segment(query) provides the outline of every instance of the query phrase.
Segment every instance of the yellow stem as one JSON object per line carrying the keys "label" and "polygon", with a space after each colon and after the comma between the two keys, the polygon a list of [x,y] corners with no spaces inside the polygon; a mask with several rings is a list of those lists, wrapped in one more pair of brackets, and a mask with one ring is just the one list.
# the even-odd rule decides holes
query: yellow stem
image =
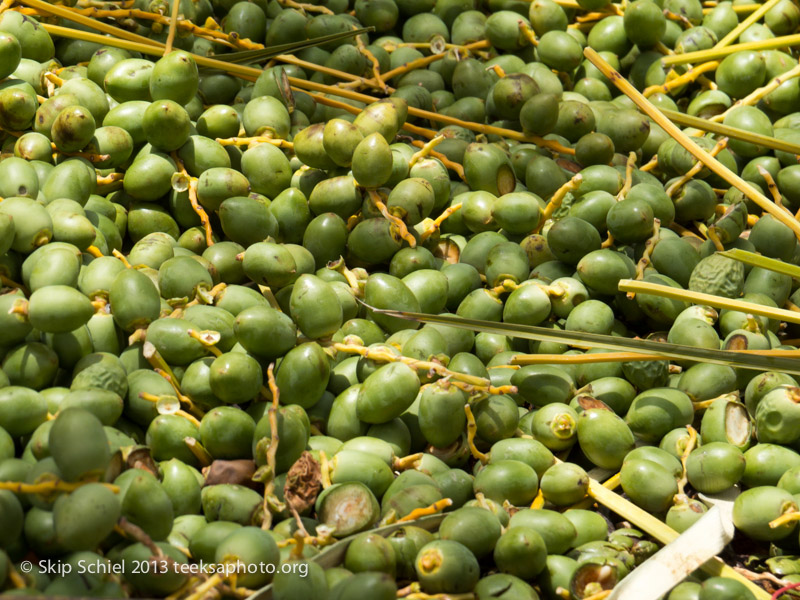
{"label": "yellow stem", "polygon": [[654,85],[650,86],[644,90],[643,95],[647,97],[659,92],[666,94],[682,86],[693,82],[704,73],[715,70],[719,64],[717,61],[710,61],[690,69],[685,73],[679,76],[673,78],[660,85]]}
{"label": "yellow stem", "polygon": [[321,481],[323,489],[329,488],[332,484],[330,477],[330,464],[326,454],[323,450],[320,453]]}
{"label": "yellow stem", "polygon": [[360,53],[367,58],[370,62],[374,80],[378,83],[380,87],[385,93],[389,94],[389,87],[385,82],[380,72],[380,65],[378,60],[368,48],[364,44],[360,37],[361,36],[356,36],[356,43]]}
{"label": "yellow stem", "polygon": [[440,134],[423,144],[423,145],[419,151],[415,152],[409,160],[408,163],[410,167],[414,166],[418,161],[428,156],[435,147],[445,139],[444,134]]}
{"label": "yellow stem", "polygon": [[637,160],[637,154],[634,152],[630,152],[626,164],[626,173],[624,185],[616,197],[616,200],[619,201],[625,198],[632,187],[633,173]]}
{"label": "yellow stem", "polygon": [[791,511],[793,512],[788,512],[773,520],[769,524],[770,528],[776,528],[786,524],[791,523],[796,521],[800,521],[800,512],[796,511]]}
{"label": "yellow stem", "polygon": [[[45,494],[55,492],[72,492],[84,485],[91,483],[98,483],[93,481],[73,482],[68,482],[61,480],[54,480],[33,484],[18,482],[0,482],[0,490],[7,490],[19,494]],[[111,484],[100,482],[100,484],[115,493],[119,493],[119,487]]]}
{"label": "yellow stem", "polygon": [[201,331],[199,332],[193,329],[189,329],[187,332],[189,336],[201,343],[206,349],[217,357],[221,356],[224,353],[215,345],[219,342],[220,336],[219,332],[210,331]]}
{"label": "yellow stem", "polygon": [[678,14],[665,9],[663,13],[667,19],[677,22],[685,29],[689,29],[693,26],[691,22],[683,15]]}
{"label": "yellow stem", "polygon": [[534,46],[538,46],[539,42],[535,35],[534,31],[528,26],[527,26],[525,22],[520,19],[518,22],[518,27],[523,36],[528,40],[530,44]]}
{"label": "yellow stem", "polygon": [[654,155],[649,161],[640,168],[641,171],[648,172],[652,170],[658,166],[658,162],[657,155]]}
{"label": "yellow stem", "polygon": [[302,11],[313,13],[318,13],[331,15],[334,14],[331,10],[324,6],[305,3],[300,3],[293,0],[278,0],[279,4],[287,8],[293,8]]}
{"label": "yellow stem", "polygon": [[122,181],[124,177],[123,173],[114,172],[102,177],[98,175],[96,179],[96,182],[98,186],[108,185],[118,181]]}
{"label": "yellow stem", "polygon": [[[784,212],[737,175],[731,171],[698,145],[673,124],[653,105],[591,48],[585,48],[584,55],[600,70],[627,96],[644,112],[660,125],[671,137],[703,163],[713,172],[741,191],[764,210],[789,227],[800,239],[800,223],[788,217]],[[769,3],[776,0],[768,0]]]}
{"label": "yellow stem", "polygon": [[375,190],[369,188],[368,192],[370,199],[374,205],[381,213],[392,225],[401,239],[403,239],[412,248],[416,248],[416,240],[413,235],[409,232],[405,222],[401,219],[391,214],[381,198],[380,194]]}
{"label": "yellow stem", "polygon": [[178,0],[173,0],[173,4],[170,19],[168,35],[164,51],[164,56],[170,53],[172,49],[177,29],[177,25],[179,17],[179,11],[181,2]]}
{"label": "yellow stem", "polygon": [[724,251],[724,247],[716,232],[716,230],[713,226],[709,228],[706,228],[705,232],[709,240],[711,240],[715,247],[716,251]]}
{"label": "yellow stem", "polygon": [[544,224],[560,206],[566,194],[573,191],[579,186],[583,179],[580,173],[572,177],[569,181],[564,184],[556,191],[548,202],[544,210],[538,226],[534,229],[534,233],[538,233]]}
{"label": "yellow stem", "polygon": [[782,197],[777,185],[772,176],[760,163],[757,167],[758,172],[761,174],[767,184],[768,190],[772,196],[775,204],[784,209],[791,217],[795,217],[782,203]]}
{"label": "yellow stem", "polygon": [[796,323],[800,323],[800,315],[791,311],[766,306],[740,300],[725,298],[709,294],[674,288],[664,285],[626,279],[619,282],[619,290],[645,293],[667,298],[690,302],[696,304],[728,309]]}
{"label": "yellow stem", "polygon": [[[450,160],[447,156],[434,150],[430,150],[430,155],[443,163],[445,167],[455,172],[463,182],[466,180],[463,166],[460,164]],[[425,143],[420,140],[412,140],[411,144],[420,148],[424,147]],[[409,124],[404,125],[404,129],[413,133],[415,132],[416,127]],[[424,135],[429,131],[422,128],[418,128],[421,135]]]}
{"label": "yellow stem", "polygon": [[404,517],[398,519],[397,522],[409,522],[427,516],[437,514],[446,508],[453,505],[452,499],[448,498],[444,498],[444,499],[437,501],[426,507],[412,510],[409,514]]}
{"label": "yellow stem", "polygon": [[[697,175],[706,166],[698,160],[684,175],[679,178],[666,189],[667,195],[671,198],[685,185]],[[718,142],[710,152],[710,156],[715,156],[726,147],[728,142],[727,138],[724,138]]]}
{"label": "yellow stem", "polygon": [[678,483],[678,495],[683,495],[685,487],[688,482],[688,477],[686,468],[686,464],[689,456],[695,448],[697,441],[697,432],[691,425],[687,425],[686,427],[689,434],[689,438],[683,451],[681,457],[682,475]]}
{"label": "yellow stem", "polygon": [[[400,66],[383,74],[384,80],[389,80],[398,76],[414,70],[426,67],[430,64],[446,57],[446,54],[432,54],[432,55],[415,60]],[[466,54],[473,50],[477,50],[490,47],[490,42],[487,40],[481,40],[466,45],[460,48],[460,52]]]}
{"label": "yellow stem", "polygon": [[740,23],[731,31],[720,40],[714,47],[714,49],[724,48],[733,42],[746,30],[752,25],[758,21],[771,9],[778,4],[781,0],[768,0],[758,8]]}
{"label": "yellow stem", "polygon": [[[645,248],[642,256],[636,266],[636,274],[635,279],[640,280],[644,277],[645,270],[651,263],[651,256],[654,249],[660,238],[660,220],[656,218],[654,221],[653,235],[645,242]],[[628,298],[632,300],[635,296],[635,293],[628,293]]]}
{"label": "yellow stem", "polygon": [[664,66],[695,63],[701,61],[719,60],[736,52],[749,50],[756,51],[761,51],[794,46],[800,44],[800,33],[768,39],[731,45],[725,47],[715,48],[699,51],[688,52],[683,54],[675,54],[661,59]]}
{"label": "yellow stem", "polygon": [[278,424],[278,415],[280,392],[274,374],[274,363],[270,363],[267,372],[268,385],[272,398],[272,402],[268,412],[268,417],[270,425],[270,443],[266,455],[267,463],[271,472],[271,476],[265,484],[264,503],[264,520],[262,523],[262,529],[269,530],[272,522],[272,514],[268,507],[268,498],[273,495],[274,485],[274,478],[277,474],[276,469],[277,452],[279,443]]}
{"label": "yellow stem", "polygon": [[473,414],[469,404],[465,404],[464,408],[467,419],[467,440],[472,456],[483,464],[487,463],[489,459],[488,455],[481,452],[475,445],[475,439],[477,431],[477,425]]}

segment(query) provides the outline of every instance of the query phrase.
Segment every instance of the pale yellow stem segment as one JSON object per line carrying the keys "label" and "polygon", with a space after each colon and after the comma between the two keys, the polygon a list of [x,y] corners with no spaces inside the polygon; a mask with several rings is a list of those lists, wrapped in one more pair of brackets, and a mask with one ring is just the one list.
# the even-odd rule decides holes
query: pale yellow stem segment
{"label": "pale yellow stem segment", "polygon": [[[618,514],[662,543],[667,544],[674,541],[680,534],[668,526],[657,518],[605,487],[595,480],[590,479],[589,488],[589,495],[599,503]],[[724,563],[721,559],[716,557],[700,566],[703,571],[713,576],[721,576],[733,578],[745,585],[759,600],[770,600],[770,595],[761,588]]]}
{"label": "pale yellow stem segment", "polygon": [[662,59],[662,64],[666,66],[695,63],[701,61],[712,61],[720,60],[736,52],[750,50],[759,51],[790,47],[800,44],[800,34],[793,34],[784,36],[757,41],[730,45],[726,47],[714,48],[707,50],[697,51],[671,55]]}
{"label": "pale yellow stem segment", "polygon": [[800,323],[800,314],[787,310],[760,305],[753,303],[735,299],[730,299],[704,293],[674,288],[664,285],[627,279],[619,282],[619,291],[630,291],[690,302],[695,304],[711,306],[715,308],[723,308],[767,317],[773,319],[788,321],[794,323]]}
{"label": "pale yellow stem segment", "polygon": [[538,226],[534,229],[534,233],[538,233],[544,224],[554,213],[561,205],[566,194],[575,190],[581,183],[583,178],[580,173],[574,176],[557,190],[548,202],[543,212]]}
{"label": "pale yellow stem segment", "polygon": [[741,191],[764,210],[786,225],[800,238],[800,222],[792,218],[749,184],[718,161],[705,150],[700,147],[669,120],[626,80],[605,61],[597,52],[590,48],[585,48],[584,53],[587,58],[645,113],[655,121],[674,139],[683,147],[703,163],[713,172]]}
{"label": "pale yellow stem segment", "polygon": [[177,0],[173,0],[173,4],[170,19],[168,35],[164,51],[164,57],[171,52],[174,43],[177,27],[181,2]]}
{"label": "pale yellow stem segment", "polygon": [[464,408],[467,419],[467,440],[472,456],[483,464],[485,464],[489,461],[489,456],[480,451],[476,446],[474,441],[477,433],[477,425],[473,414],[469,404],[465,404]]}
{"label": "pale yellow stem segment", "polygon": [[742,33],[752,25],[760,20],[767,12],[782,0],[768,0],[746,18],[742,22],[719,41],[714,47],[716,49],[726,47],[736,40]]}
{"label": "pale yellow stem segment", "polygon": [[[19,494],[43,494],[55,492],[71,492],[89,483],[97,483],[92,481],[78,482],[68,482],[61,480],[53,480],[34,484],[18,482],[0,482],[0,490],[7,490]],[[100,484],[115,493],[119,493],[119,487],[111,484],[101,482]]]}
{"label": "pale yellow stem segment", "polygon": [[427,507],[415,509],[405,516],[397,520],[397,522],[406,522],[413,521],[420,518],[440,513],[442,511],[453,504],[452,498],[445,498],[435,502]]}

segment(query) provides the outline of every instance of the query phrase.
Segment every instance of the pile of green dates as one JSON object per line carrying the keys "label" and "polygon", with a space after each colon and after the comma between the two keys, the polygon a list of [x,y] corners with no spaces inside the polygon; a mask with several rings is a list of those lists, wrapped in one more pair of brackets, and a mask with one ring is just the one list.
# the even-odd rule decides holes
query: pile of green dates
{"label": "pile of green dates", "polygon": [[[517,354],[584,354],[569,346],[395,318],[371,309],[390,309],[653,340],[711,349],[793,349],[798,325],[642,293],[620,294],[618,281],[638,276],[648,282],[776,307],[800,305],[797,280],[722,256],[713,241],[686,231],[713,231],[720,243],[800,266],[800,247],[792,230],[707,169],[643,114],[582,53],[590,46],[641,90],[673,80],[658,48],[680,53],[711,48],[746,17],[725,0],[704,13],[700,0],[634,0],[612,10],[601,0],[578,0],[579,10],[548,0],[326,0],[309,12],[271,1],[182,0],[181,13],[199,26],[215,17],[224,31],[270,46],[371,26],[359,40],[384,73],[444,48],[443,58],[390,78],[391,95],[369,104],[329,94],[358,115],[286,85],[285,75],[331,86],[334,75],[292,65],[266,67],[254,83],[196,65],[193,55],[225,54],[230,48],[179,30],[172,53],[156,58],[76,39],[53,38],[38,21],[13,9],[0,12],[0,532],[0,591],[5,595],[108,597],[244,597],[266,586],[275,600],[425,597],[580,600],[610,589],[659,548],[653,540],[587,498],[589,480],[619,473],[621,494],[681,533],[709,509],[698,496],[742,487],[733,512],[739,547],[755,557],[749,567],[800,582],[800,543],[795,522],[769,523],[800,508],[800,385],[792,376],[687,360],[513,365]],[[789,50],[736,51],[700,80],[648,96],[656,106],[706,118],[720,114],[798,62]],[[800,165],[796,155],[732,139],[716,158],[756,188],[775,191],[792,214],[800,208]],[[726,113],[724,124],[791,142],[800,142],[800,80],[786,80],[754,106],[741,105]],[[370,80],[374,64],[352,37],[304,49],[297,58]],[[434,111],[462,124],[490,124],[548,141],[537,146],[448,124],[433,152],[419,150],[418,128],[432,126],[410,108]],[[698,574],[669,592],[668,600],[727,600],[756,598],[739,580]],[[800,21],[797,4],[782,0],[738,38],[743,43],[794,33]],[[122,24],[139,34],[166,42],[167,30],[151,20],[130,18]],[[233,578],[189,568],[238,562],[246,568]],[[350,541],[335,567],[321,559],[329,542]],[[591,26],[569,26],[578,16],[599,12]],[[472,53],[455,48],[481,39],[489,45]],[[709,134],[694,139],[709,151],[717,141]],[[170,9],[135,0],[135,9]]]}

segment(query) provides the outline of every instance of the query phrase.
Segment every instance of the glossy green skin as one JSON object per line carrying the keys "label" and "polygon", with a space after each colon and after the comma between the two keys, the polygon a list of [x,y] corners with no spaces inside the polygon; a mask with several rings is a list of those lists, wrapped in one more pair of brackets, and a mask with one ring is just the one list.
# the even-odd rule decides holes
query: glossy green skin
{"label": "glossy green skin", "polygon": [[473,554],[464,546],[455,541],[447,540],[429,542],[421,549],[415,561],[415,569],[422,588],[427,593],[465,593],[471,591],[477,583],[479,578],[479,566]]}
{"label": "glossy green skin", "polygon": [[617,469],[621,466],[625,456],[634,447],[634,436],[627,424],[619,417],[607,410],[591,409],[582,412],[578,418],[578,441],[582,450],[593,464],[608,469]]}
{"label": "glossy green skin", "polygon": [[53,224],[52,219],[45,209],[29,198],[21,197],[4,198],[3,205],[0,209],[0,214],[4,214],[14,219],[13,240],[11,244],[11,250],[28,254],[52,239],[53,233]]}
{"label": "glossy green skin", "polygon": [[154,459],[159,461],[177,458],[188,464],[194,466],[198,464],[196,458],[187,447],[184,441],[185,437],[199,438],[199,433],[194,424],[176,415],[158,415],[150,424],[147,430],[146,442],[151,448]]}
{"label": "glossy green skin", "polygon": [[680,502],[675,504],[668,510],[665,521],[670,527],[681,533],[689,528],[707,512],[707,507],[701,502],[691,499],[685,502]]}
{"label": "glossy green skin", "polygon": [[739,481],[744,472],[745,466],[744,454],[735,446],[721,442],[710,442],[692,452],[686,462],[686,470],[689,480],[694,488],[706,494],[714,494],[724,491]]}
{"label": "glossy green skin", "polygon": [[62,496],[56,501],[53,511],[53,524],[57,540],[62,547],[72,550],[93,550],[112,530],[121,514],[121,506],[119,498],[111,490],[97,483],[90,483],[80,488],[71,494]]}
{"label": "glossy green skin", "polygon": [[159,464],[162,477],[162,488],[172,502],[173,514],[177,517],[184,515],[197,515],[201,509],[201,486],[202,476],[198,471],[176,459]]}
{"label": "glossy green skin", "polygon": [[630,460],[623,464],[621,472],[621,480],[623,489],[633,502],[650,512],[663,512],[671,505],[674,497],[678,490],[677,482],[674,476],[660,465],[647,460]]}
{"label": "glossy green skin", "polygon": [[738,496],[734,503],[733,512],[733,523],[741,531],[754,539],[771,541],[785,538],[795,530],[796,522],[790,522],[775,528],[770,528],[768,523],[789,510],[796,510],[796,505],[791,494],[783,489],[769,486],[759,486],[748,489]]}
{"label": "glossy green skin", "polygon": [[469,549],[476,558],[480,559],[492,553],[498,540],[501,536],[501,528],[500,523],[494,515],[484,509],[473,507],[463,507],[447,515],[439,527],[439,535],[441,539],[459,542]]}
{"label": "glossy green skin", "polygon": [[459,388],[434,383],[423,391],[420,398],[419,412],[420,426],[423,434],[428,442],[437,447],[445,447],[457,440],[460,436],[466,422],[466,416],[462,408],[466,402],[466,395]]}
{"label": "glossy green skin", "polygon": [[171,52],[157,61],[153,68],[149,83],[149,91],[153,100],[168,99],[185,106],[196,94],[199,83],[198,71],[194,59],[186,52],[177,50]]}
{"label": "glossy green skin", "polygon": [[175,164],[168,155],[154,151],[148,155],[136,158],[125,174],[123,181],[124,191],[139,200],[152,202],[157,200],[169,192],[171,188],[171,178],[176,169]]}
{"label": "glossy green skin", "polygon": [[502,572],[508,573],[527,580],[532,579],[540,574],[546,566],[547,548],[541,535],[534,529],[523,526],[511,526],[503,534],[498,541],[493,554],[494,561]]}
{"label": "glossy green skin", "polygon": [[[325,125],[321,123],[317,123],[303,129],[295,136],[294,143],[297,145],[296,150],[296,156],[306,165],[313,168],[328,170],[336,168],[337,164],[328,155],[323,145],[323,133]],[[352,158],[352,151],[349,157]]]}
{"label": "glossy green skin", "polygon": [[[276,543],[270,533],[259,528],[247,526],[235,531],[218,546],[215,553],[215,560],[220,564],[228,560],[239,560],[246,564],[277,564],[279,560],[279,551]],[[269,583],[272,579],[272,573],[240,573],[237,578],[242,580],[243,584],[256,588]]]}
{"label": "glossy green skin", "polygon": [[538,325],[548,317],[552,308],[548,295],[534,283],[519,286],[511,293],[506,300],[503,312],[503,322],[516,323],[526,325]]}
{"label": "glossy green skin", "polygon": [[227,521],[212,521],[203,525],[192,537],[189,544],[189,549],[193,557],[199,560],[213,560],[216,548],[228,535],[242,526],[237,523]]}
{"label": "glossy green skin", "polygon": [[745,452],[745,459],[746,463],[745,472],[742,478],[743,483],[749,487],[776,485],[780,478],[787,470],[800,465],[800,456],[794,451],[786,447],[773,444],[756,444]]}
{"label": "glossy green skin", "polygon": [[360,573],[355,575],[350,574],[342,579],[338,580],[336,584],[332,585],[329,597],[332,600],[343,600],[363,594],[369,594],[369,597],[379,600],[391,600],[396,597],[397,587],[395,582],[392,577],[384,573]]}
{"label": "glossy green skin", "polygon": [[541,478],[540,487],[545,500],[559,506],[566,506],[574,504],[583,499],[588,489],[589,478],[584,469],[571,463],[558,463],[549,468]]}
{"label": "glossy green skin", "polygon": [[396,560],[394,548],[384,537],[373,533],[365,532],[356,536],[349,544],[344,559],[344,567],[355,573],[368,571],[383,572],[394,577],[396,572]]}
{"label": "glossy green skin", "polygon": [[713,599],[728,600],[738,599],[747,600],[752,600],[756,597],[744,584],[734,579],[726,577],[712,577],[703,582],[700,592],[698,596],[698,600],[709,600]]}
{"label": "glossy green skin", "polygon": [[551,451],[559,451],[569,449],[577,440],[577,428],[578,414],[570,407],[561,403],[549,403],[535,412],[530,424],[531,434]]}
{"label": "glossy green skin", "polygon": [[124,331],[132,331],[141,327],[145,327],[158,318],[161,308],[158,289],[148,277],[133,269],[125,269],[116,276],[109,290],[109,299],[114,320]]}
{"label": "glossy green skin", "polygon": [[200,358],[206,354],[205,347],[198,341],[189,335],[187,331],[198,329],[194,324],[183,319],[158,319],[152,322],[147,330],[147,340],[154,344],[156,348],[162,356],[169,364],[178,365],[187,365],[196,359]]}
{"label": "glossy green skin", "polygon": [[21,345],[8,352],[3,361],[3,369],[11,384],[27,387],[38,390],[47,387],[53,381],[59,362],[58,354],[50,347],[38,342],[30,342]]}
{"label": "glossy green skin", "polygon": [[542,537],[549,555],[556,555],[564,553],[572,546],[577,534],[576,529],[566,517],[559,512],[543,509],[538,510],[528,509],[522,509],[513,515],[509,523],[511,527],[523,526],[537,531]]}
{"label": "glossy green skin", "polygon": [[67,480],[74,481],[87,474],[103,474],[111,458],[105,434],[100,421],[88,411],[74,408],[60,411],[49,432],[49,446],[57,464]]}
{"label": "glossy green skin", "polygon": [[248,355],[235,352],[230,352],[218,356],[210,366],[210,385],[213,392],[219,399],[228,404],[243,404],[253,399],[259,392],[263,384],[263,374],[261,366],[256,359]]}
{"label": "glossy green skin", "polygon": [[382,501],[382,509],[381,514],[384,518],[388,515],[393,514],[400,518],[405,517],[415,510],[425,508],[443,499],[443,494],[437,486],[426,484],[419,484],[406,487],[394,493],[389,498],[386,494]]}
{"label": "glossy green skin", "polygon": [[358,418],[367,423],[384,423],[401,415],[409,407],[416,397],[419,390],[419,379],[414,371],[404,363],[391,363],[380,368],[367,378],[358,396],[357,409]]}
{"label": "glossy green skin", "polygon": [[327,385],[330,375],[330,364],[327,356],[319,345],[313,342],[308,342],[292,349],[286,354],[277,369],[276,374],[276,382],[280,389],[291,398],[293,403],[305,408],[311,407],[319,400]]}
{"label": "glossy green skin", "polygon": [[531,467],[519,461],[511,460],[506,460],[487,465],[477,474],[474,483],[474,493],[482,492],[487,498],[500,502],[507,500],[516,506],[530,504],[538,491],[538,477]]}
{"label": "glossy green skin", "polygon": [[296,338],[296,326],[288,316],[268,306],[252,306],[239,312],[234,323],[234,330],[238,341],[249,352],[266,359],[274,359],[286,353],[294,346]]}
{"label": "glossy green skin", "polygon": [[255,422],[251,416],[246,413],[231,407],[217,407],[206,413],[202,419],[199,430],[201,442],[208,452],[216,459],[244,459],[252,456],[251,444],[255,429]]}
{"label": "glossy green skin", "polygon": [[354,450],[341,450],[333,459],[331,463],[331,482],[336,483],[342,483],[359,482],[367,485],[374,495],[380,498],[393,480],[392,472],[388,465],[377,456]]}
{"label": "glossy green skin", "polygon": [[127,471],[116,479],[115,483],[120,486],[120,492],[121,514],[127,519],[141,528],[153,539],[159,541],[165,539],[171,530],[174,513],[170,498],[162,486],[161,482],[148,472],[136,473],[136,471]]}
{"label": "glossy green skin", "polygon": [[794,399],[797,388],[793,387],[785,387],[770,391],[760,401],[756,410],[756,428],[759,441],[763,443],[778,443],[789,444],[795,440],[795,434],[793,430],[793,423],[796,417],[795,403]]}
{"label": "glossy green skin", "polygon": [[[284,407],[279,410],[277,418],[279,439],[283,440],[283,448],[278,450],[276,457],[276,470],[280,473],[287,472],[293,463],[300,457],[308,441],[309,433],[306,428],[306,423],[301,415]],[[264,414],[257,422],[252,441],[252,451],[258,465],[266,464],[265,448],[260,448],[259,444],[263,440],[268,443],[271,438],[271,428],[268,414]]]}
{"label": "glossy green skin", "polygon": [[298,278],[293,287],[290,302],[291,316],[303,334],[312,339],[331,336],[342,326],[342,311],[334,290],[328,283],[313,275],[304,274]]}
{"label": "glossy green skin", "polygon": [[41,394],[29,388],[17,386],[7,386],[0,389],[0,425],[6,432],[15,437],[32,433],[46,418],[47,412],[47,407],[45,399]]}
{"label": "glossy green skin", "polygon": [[515,401],[507,396],[490,396],[480,401],[472,407],[477,427],[477,434],[480,439],[488,443],[493,443],[511,437],[519,423],[519,412]]}
{"label": "glossy green skin", "polygon": [[625,418],[626,422],[634,434],[644,440],[653,443],[659,441],[668,431],[691,423],[694,415],[694,408],[689,397],[684,393],[667,388],[654,388],[637,396],[633,401]]}
{"label": "glossy green skin", "polygon": [[257,521],[257,513],[260,508],[257,495],[253,490],[240,485],[230,484],[219,484],[211,486],[204,487],[201,492],[202,512],[209,521],[231,521],[245,526]]}
{"label": "glossy green skin", "polygon": [[566,556],[554,555],[549,555],[546,561],[546,565],[544,571],[540,575],[537,582],[546,598],[556,598],[558,588],[567,589],[569,585],[572,575],[577,568],[577,561]]}
{"label": "glossy green skin", "polygon": [[[0,186],[0,193],[4,193],[6,197],[10,196],[27,197],[35,199],[39,191],[39,181],[35,170],[31,167],[27,161],[16,157],[11,157],[0,163],[0,174],[3,178],[3,182]],[[8,232],[3,237],[9,235],[13,240],[13,232]]]}
{"label": "glossy green skin", "polygon": [[[364,300],[369,305],[376,308],[402,310],[418,312],[420,308],[419,303],[414,295],[402,281],[389,275],[377,273],[370,276],[366,282]],[[420,325],[417,323],[373,312],[372,317],[386,332],[393,333],[405,329],[415,329]]]}
{"label": "glossy green skin", "polygon": [[585,285],[589,288],[604,294],[616,294],[619,279],[629,278],[635,275],[635,267],[631,260],[619,253],[606,249],[601,249],[593,251],[581,258],[577,265],[577,271]]}

